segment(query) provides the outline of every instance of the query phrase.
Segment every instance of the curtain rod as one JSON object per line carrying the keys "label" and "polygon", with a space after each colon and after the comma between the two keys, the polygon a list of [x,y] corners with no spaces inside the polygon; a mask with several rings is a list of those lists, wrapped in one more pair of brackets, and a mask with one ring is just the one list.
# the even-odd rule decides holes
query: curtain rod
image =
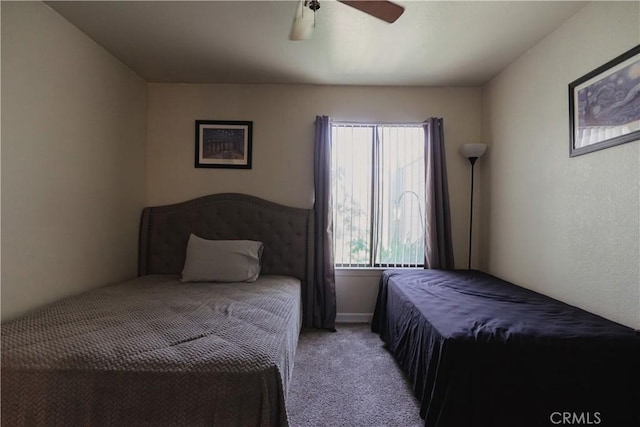
{"label": "curtain rod", "polygon": [[374,126],[379,125],[383,126],[387,125],[404,126],[422,126],[427,122],[368,122],[348,121],[344,121],[332,120],[332,123],[337,124],[353,125]]}

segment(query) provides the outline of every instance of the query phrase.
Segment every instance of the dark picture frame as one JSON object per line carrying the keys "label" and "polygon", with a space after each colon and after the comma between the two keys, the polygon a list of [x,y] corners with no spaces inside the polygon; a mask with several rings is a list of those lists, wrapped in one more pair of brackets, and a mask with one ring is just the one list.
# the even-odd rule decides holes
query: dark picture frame
{"label": "dark picture frame", "polygon": [[248,121],[195,120],[195,168],[219,168],[252,169],[252,135],[253,121]]}
{"label": "dark picture frame", "polygon": [[600,150],[640,139],[640,92],[638,88],[640,84],[640,44],[569,84],[570,151],[572,157]]}

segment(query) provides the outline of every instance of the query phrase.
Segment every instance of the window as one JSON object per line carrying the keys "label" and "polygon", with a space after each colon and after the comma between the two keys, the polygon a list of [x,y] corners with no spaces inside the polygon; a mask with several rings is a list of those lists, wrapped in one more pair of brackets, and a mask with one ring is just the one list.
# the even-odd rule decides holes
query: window
{"label": "window", "polygon": [[415,267],[424,265],[424,208],[425,204],[424,133],[422,125],[372,125],[333,123],[332,128],[332,182],[335,267]]}

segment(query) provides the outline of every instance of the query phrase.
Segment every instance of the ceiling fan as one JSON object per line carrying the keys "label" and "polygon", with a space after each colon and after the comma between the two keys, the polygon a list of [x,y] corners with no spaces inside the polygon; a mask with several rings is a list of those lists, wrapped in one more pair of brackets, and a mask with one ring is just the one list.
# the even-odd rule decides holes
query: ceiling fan
{"label": "ceiling fan", "polygon": [[[318,0],[299,0],[297,9],[294,18],[289,38],[294,41],[310,39],[315,25],[315,13],[320,8],[320,4]],[[338,0],[338,2],[345,4],[389,23],[393,23],[401,16],[404,11],[404,7],[390,1],[382,0],[358,0],[354,1]]]}

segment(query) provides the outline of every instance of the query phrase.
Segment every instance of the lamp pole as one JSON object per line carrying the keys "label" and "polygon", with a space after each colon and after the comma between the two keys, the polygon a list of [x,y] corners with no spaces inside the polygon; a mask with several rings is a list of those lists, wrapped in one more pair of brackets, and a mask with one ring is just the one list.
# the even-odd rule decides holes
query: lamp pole
{"label": "lamp pole", "polygon": [[468,159],[471,165],[471,180],[470,203],[469,241],[468,256],[468,270],[471,270],[472,240],[473,212],[474,182],[474,166],[477,159],[483,155],[487,148],[487,144],[477,143],[471,143],[469,144],[463,144],[460,148],[462,155]]}
{"label": "lamp pole", "polygon": [[471,265],[472,243],[472,233],[473,211],[473,206],[474,184],[474,165],[478,157],[469,157],[468,159],[471,165],[471,180],[470,203],[470,214],[469,237],[468,260],[468,270],[471,270]]}

